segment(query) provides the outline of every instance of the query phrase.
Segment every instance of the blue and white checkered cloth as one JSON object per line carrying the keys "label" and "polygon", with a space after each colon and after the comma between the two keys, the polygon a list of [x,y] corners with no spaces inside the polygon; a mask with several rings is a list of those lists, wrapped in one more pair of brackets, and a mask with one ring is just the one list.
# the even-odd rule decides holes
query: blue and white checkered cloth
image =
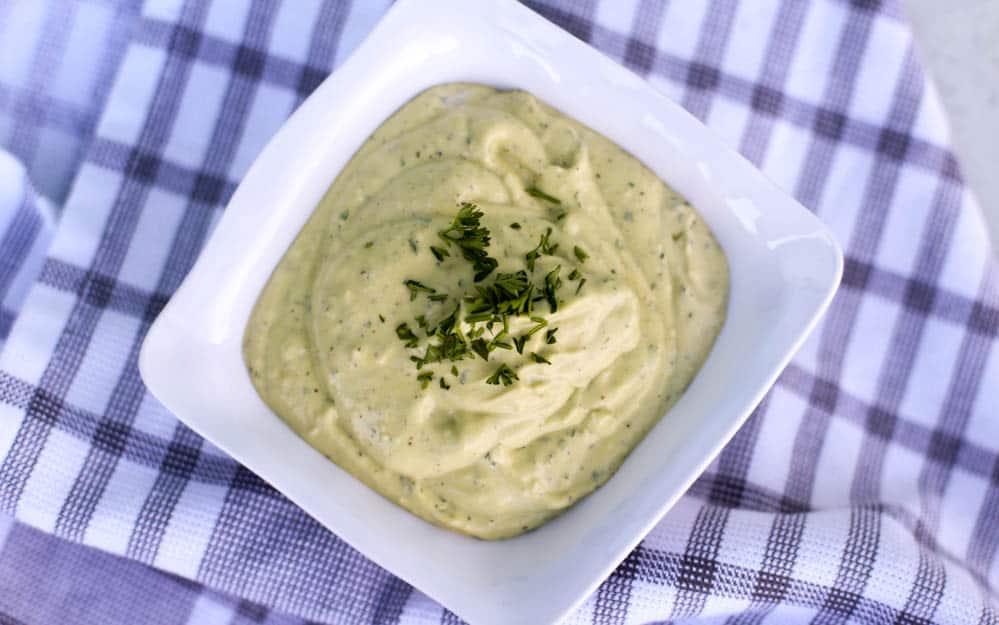
{"label": "blue and white checkered cloth", "polygon": [[[722,622],[730,623],[999,623],[999,276],[976,205],[962,183],[937,98],[914,58],[910,33],[895,2],[871,0],[706,0],[694,2],[550,0],[529,5],[648,79],[703,120],[831,226],[847,255],[843,285],[824,320],[743,428],[685,496],[568,623]],[[141,385],[135,361],[144,333],[191,266],[220,211],[256,153],[298,103],[349,53],[385,10],[386,1],[147,0],[142,7],[117,0],[7,2],[0,11],[0,143],[24,163],[34,187],[57,201],[71,187],[50,245],[46,206],[17,167],[0,157],[0,297],[10,316],[19,308],[0,358],[0,509],[17,518],[0,553],[0,623],[93,623],[456,623],[454,616],[359,555],[252,474],[176,421]]]}
{"label": "blue and white checkered cloth", "polygon": [[50,203],[43,197],[37,194],[22,164],[6,151],[0,150],[0,348],[1,350],[28,292],[39,272],[53,234],[53,212]]}

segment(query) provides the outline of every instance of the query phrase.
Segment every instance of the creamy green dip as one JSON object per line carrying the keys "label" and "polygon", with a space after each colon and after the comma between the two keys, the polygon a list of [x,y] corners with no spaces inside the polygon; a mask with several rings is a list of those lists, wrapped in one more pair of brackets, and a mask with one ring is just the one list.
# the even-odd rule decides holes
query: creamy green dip
{"label": "creamy green dip", "polygon": [[[680,396],[705,359],[725,318],[729,270],[722,250],[695,211],[641,163],[608,140],[526,93],[469,84],[448,84],[428,89],[402,107],[369,138],[340,174],[273,273],[257,303],[244,336],[244,356],[255,387],[264,401],[306,441],[380,494],[432,523],[485,539],[507,538],[541,525],[607,481],[638,442]],[[477,206],[491,235],[488,251],[500,266],[479,285],[487,284],[500,272],[527,270],[526,257],[549,227],[557,250],[538,257],[530,277],[539,282],[558,265],[561,269],[557,313],[540,300],[534,308],[557,333],[552,343],[541,330],[527,339],[522,351],[498,348],[487,356],[414,366],[425,347],[407,347],[396,333],[401,322],[425,339],[414,319],[441,320],[476,290],[471,265],[454,250],[440,261],[432,252],[464,201]],[[484,382],[503,363],[519,378],[509,385]],[[510,335],[523,335],[536,323],[523,316],[509,318]],[[406,287],[406,279],[431,287],[444,301],[435,301]],[[475,328],[462,320],[463,332]]]}

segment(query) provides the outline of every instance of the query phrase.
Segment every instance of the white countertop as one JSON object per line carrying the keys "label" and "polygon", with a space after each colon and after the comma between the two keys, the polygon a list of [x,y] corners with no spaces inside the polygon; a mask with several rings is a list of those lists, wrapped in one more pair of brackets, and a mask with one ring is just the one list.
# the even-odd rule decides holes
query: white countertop
{"label": "white countertop", "polygon": [[966,180],[977,197],[989,227],[994,251],[999,251],[999,0],[904,0],[903,4],[915,34],[918,53],[932,76],[950,120],[953,145]]}

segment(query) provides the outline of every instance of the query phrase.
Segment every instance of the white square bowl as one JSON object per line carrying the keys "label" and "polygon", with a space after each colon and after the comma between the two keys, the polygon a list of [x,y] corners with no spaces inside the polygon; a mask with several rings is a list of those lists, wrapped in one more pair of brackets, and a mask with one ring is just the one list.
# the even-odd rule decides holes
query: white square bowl
{"label": "white square bowl", "polygon": [[[580,603],[665,514],[751,412],[828,305],[841,277],[842,255],[826,227],[682,109],[631,73],[526,8],[507,0],[400,0],[352,55],[291,117],[255,161],[233,197],[201,257],[150,330],[140,356],[140,373],[153,394],[186,424],[259,475],[360,552],[476,625],[556,622]],[[272,271],[337,174],[364,140],[396,109],[426,87],[454,81],[478,82],[527,90],[621,145],[689,199],[708,223],[730,260],[731,286],[728,318],[706,363],[684,395],[603,487],[555,520],[526,535],[499,542],[483,542],[432,526],[379,496],[307,445],[258,398],[243,364],[240,341],[252,307]]]}

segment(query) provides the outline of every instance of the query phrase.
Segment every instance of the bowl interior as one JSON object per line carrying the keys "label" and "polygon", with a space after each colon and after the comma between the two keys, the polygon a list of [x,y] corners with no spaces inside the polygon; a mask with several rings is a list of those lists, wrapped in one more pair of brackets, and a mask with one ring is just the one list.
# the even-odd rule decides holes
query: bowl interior
{"label": "bowl interior", "polygon": [[[234,196],[199,261],[152,328],[141,351],[140,370],[151,391],[186,424],[265,479],[355,548],[473,623],[553,622],[583,599],[652,527],[727,441],[769,387],[829,301],[839,279],[842,256],[825,227],[678,106],[610,60],[516,3],[400,0],[354,55],[299,108],[256,160]],[[646,437],[607,484],[560,517],[531,533],[504,542],[482,542],[431,526],[378,496],[299,439],[256,395],[243,364],[240,350],[243,330],[258,294],[278,261],[341,168],[372,131],[399,106],[427,87],[457,80],[527,90],[620,144],[691,201],[706,220],[730,259],[731,287],[728,318],[706,363],[680,401]]]}

